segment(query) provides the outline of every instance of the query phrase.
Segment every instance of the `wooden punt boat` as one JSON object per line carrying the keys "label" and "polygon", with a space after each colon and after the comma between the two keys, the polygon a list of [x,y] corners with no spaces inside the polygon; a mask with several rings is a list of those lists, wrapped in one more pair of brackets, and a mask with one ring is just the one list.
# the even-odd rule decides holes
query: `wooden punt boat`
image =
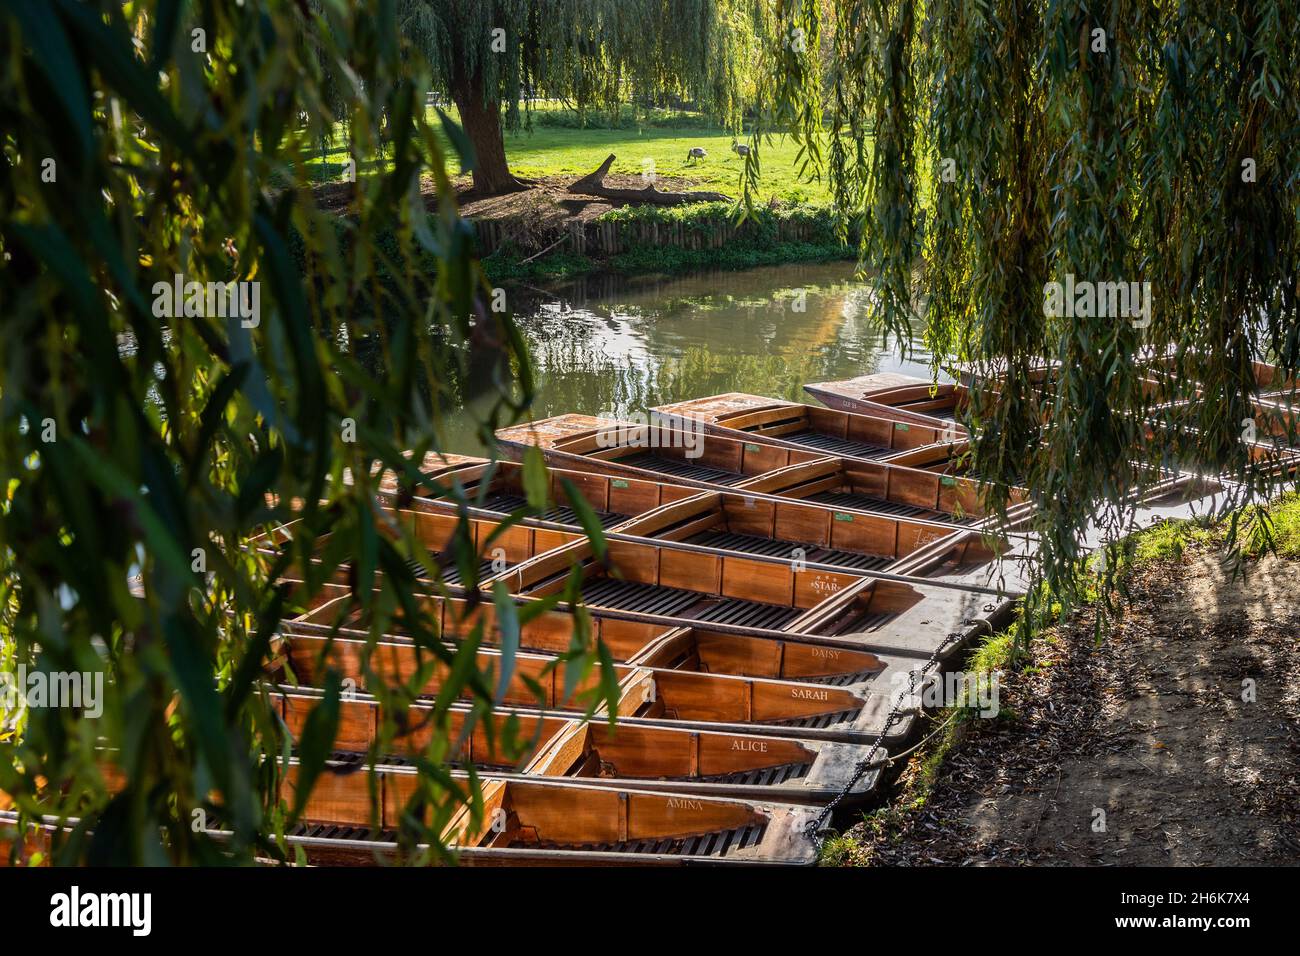
{"label": "wooden punt boat", "polygon": [[[945,553],[928,564],[930,578],[963,577],[994,562],[995,554],[981,534],[953,529],[948,525],[883,515],[857,514],[830,506],[733,492],[695,492],[606,531],[610,560],[625,584],[643,581],[648,573],[660,588],[681,585],[699,571],[719,570],[733,596],[744,590],[781,606],[764,612],[755,607],[732,620],[725,609],[701,610],[699,619],[770,629],[855,581],[858,576],[886,571],[894,562],[946,539]],[[412,499],[420,508],[381,508],[379,526],[393,536],[408,531],[432,553],[450,553],[458,542],[473,542],[480,560],[476,581],[463,582],[452,563],[443,561],[442,585],[488,585],[495,580],[507,580],[510,567],[586,538],[578,527],[551,522],[542,527],[512,524],[492,513],[459,513],[422,499]],[[293,522],[272,531],[262,544],[277,545],[293,539]],[[350,565],[339,565],[334,578],[342,583],[352,575]],[[648,483],[655,498],[669,497],[662,483]],[[677,618],[676,603],[662,614]],[[328,549],[327,537],[317,547]]]}
{"label": "wooden punt boat", "polygon": [[[885,513],[861,515],[834,507],[838,501],[783,500],[741,492],[707,490],[666,481],[625,479],[560,469],[550,472],[554,493],[564,500],[560,476],[569,480],[610,533],[682,541],[699,547],[771,555],[852,570],[877,570],[950,532],[952,523]],[[484,460],[472,465],[473,475],[461,468],[455,480],[486,473],[487,489],[471,481],[461,489],[472,496],[476,506],[468,510],[476,524],[475,542],[483,549],[494,534],[494,523],[505,519],[509,510],[526,506],[520,489],[508,488],[504,494],[496,494],[505,477],[521,481],[519,465],[507,461],[496,469]],[[521,560],[551,546],[562,546],[582,531],[572,510],[562,505],[536,518],[527,519],[498,535],[527,544],[529,527],[534,529],[531,547],[512,548],[506,558]],[[812,480],[824,484],[825,461],[790,466],[794,475],[765,475],[745,483],[746,489],[798,487]],[[419,534],[428,548],[446,549],[456,528],[454,518],[419,518]],[[399,523],[407,512],[452,516],[453,512],[436,499],[425,498],[423,485],[400,509],[386,509]],[[958,561],[983,564],[993,559],[993,550],[973,536],[964,536]],[[933,497],[930,480],[920,492],[921,500],[929,504]],[[894,496],[918,497],[899,481]],[[438,490],[445,480],[436,473],[430,479],[431,490]],[[926,511],[917,504],[910,509]]]}
{"label": "wooden punt boat", "polygon": [[[847,687],[867,683],[888,666],[884,657],[862,648],[858,642],[819,635],[795,634],[759,628],[702,625],[669,616],[632,613],[596,607],[586,609],[591,619],[591,637],[603,641],[615,662],[683,670],[818,683]],[[284,633],[326,637],[333,635],[366,641],[370,623],[346,588],[327,590],[315,607],[283,624]],[[471,605],[464,599],[425,595],[417,599],[420,608],[447,639],[455,640],[483,620],[482,642],[489,647],[500,644],[492,604]],[[549,610],[520,624],[519,645],[524,650],[545,654],[562,654],[571,647],[576,625],[569,610]],[[398,612],[387,624],[385,635],[402,639],[408,632],[404,615]],[[521,606],[538,600],[531,597],[516,597],[515,602]]]}
{"label": "wooden punt boat", "polygon": [[[1294,399],[1296,391],[1300,386],[1300,379],[1286,374],[1276,365],[1261,361],[1252,361],[1253,385],[1261,398],[1272,401],[1287,402]],[[1150,377],[1158,382],[1163,382],[1169,374],[1177,372],[1177,356],[1172,351],[1160,354],[1143,354],[1137,359],[1150,370]]]}
{"label": "wooden punt boat", "polygon": [[650,413],[682,429],[701,428],[708,433],[731,438],[862,460],[889,459],[892,455],[944,441],[954,441],[965,437],[964,429],[952,422],[935,425],[919,422],[912,416],[898,416],[886,408],[871,416],[801,403],[782,401],[744,393],[725,393],[719,395],[654,407]]}
{"label": "wooden punt boat", "polygon": [[[950,467],[926,470],[893,460],[875,461],[824,455],[712,434],[687,433],[670,426],[621,424],[612,430],[608,421],[580,415],[565,415],[500,430],[496,434],[504,453],[518,458],[529,445],[540,448],[550,467],[586,471],[627,482],[658,479],[710,490],[726,487],[734,491],[831,505],[842,511],[884,514],[950,524],[974,525],[983,517],[977,482]],[[926,446],[904,454],[935,458],[952,454],[946,445]],[[695,457],[686,456],[694,448]]]}
{"label": "wooden punt boat", "polygon": [[[839,510],[832,505],[754,496],[743,492],[719,491],[703,493],[662,507],[626,523],[613,536],[611,548],[621,552],[624,535],[683,544],[694,548],[754,555],[821,572],[803,580],[796,575],[794,588],[809,587],[822,598],[834,593],[847,583],[835,571],[854,573],[888,570],[895,562],[942,539],[951,538],[951,557],[931,566],[932,574],[940,563],[950,566],[959,576],[995,560],[995,552],[979,534],[958,531],[946,524],[887,515],[861,514]],[[770,577],[775,570],[770,566],[748,568],[754,578]],[[673,562],[677,556],[664,552],[658,560]]]}
{"label": "wooden punt boat", "polygon": [[747,481],[789,465],[824,460],[827,454],[683,430],[663,421],[642,425],[577,414],[564,414],[498,430],[495,435],[506,451],[517,451],[531,445],[541,448],[552,468],[591,471],[594,464],[601,464],[600,474],[631,478],[652,477],[698,487],[743,487]]}
{"label": "wooden punt boat", "polygon": [[[992,563],[995,553],[978,533],[886,515],[859,515],[833,507],[736,493],[708,492],[681,499],[607,531],[608,559],[617,576],[593,591],[596,605],[619,611],[621,602],[631,601],[638,585],[653,585],[663,594],[641,610],[698,624],[717,623],[774,629],[865,575],[877,575],[914,552],[941,546],[926,569],[931,579],[960,578]],[[482,588],[500,580],[515,588],[510,569],[541,555],[559,555],[559,583],[577,554],[566,547],[586,540],[580,531],[505,525],[496,518],[457,515],[445,510],[383,509],[381,526],[395,534],[406,528],[430,551],[450,551],[467,519],[482,550],[494,544],[499,558],[482,568]],[[269,541],[291,540],[294,523],[274,530]],[[351,577],[351,567],[343,563],[334,574],[341,583]],[[445,569],[442,585],[460,585],[459,576]],[[715,597],[688,600],[692,587]]]}
{"label": "wooden punt boat", "polygon": [[[862,685],[846,686],[705,672],[689,659],[672,668],[638,662],[613,665],[619,688],[619,719],[648,725],[686,727],[765,736],[794,736],[859,743],[868,742],[872,735],[858,725],[872,717],[875,703]],[[285,653],[297,682],[316,687],[324,683],[324,660],[362,688],[371,689],[363,662],[369,653],[369,673],[387,686],[411,686],[422,695],[437,695],[444,686],[448,665],[433,661],[431,652],[396,634],[373,642],[355,638],[294,634],[285,637]],[[501,673],[510,675],[498,695],[504,706],[539,707],[572,715],[584,713],[599,676],[594,673],[565,693],[565,663],[560,655],[517,653],[507,662],[498,649],[477,650],[477,665],[495,687]]]}
{"label": "wooden punt boat", "polygon": [[[817,816],[815,808],[699,795],[664,793],[637,787],[615,787],[559,778],[505,779],[484,775],[482,819],[474,820],[467,807],[454,816],[443,832],[460,865],[565,865],[808,864],[815,862],[817,852],[808,828]],[[369,863],[397,852],[396,833],[402,814],[418,785],[413,767],[376,766],[379,791],[379,820],[374,819],[367,775],[326,772],[319,776],[304,813],[312,821],[289,835],[289,841],[304,848],[311,863]],[[294,768],[290,768],[288,788],[292,792]]]}
{"label": "wooden punt boat", "polygon": [[[691,794],[663,793],[640,787],[622,787],[556,777],[502,778],[483,776],[483,814],[475,819],[467,806],[456,813],[443,831],[459,865],[611,866],[738,865],[810,865],[816,861],[816,848],[810,830],[819,812],[813,807]],[[399,856],[398,827],[418,786],[417,772],[409,766],[380,765],[373,768],[378,797],[377,813],[372,810],[370,774],[357,773],[353,762],[331,761],[317,780],[301,821],[284,834],[289,847],[301,847],[310,865],[370,865]],[[47,817],[18,837],[18,812],[0,809],[0,834],[23,839],[25,852],[48,851],[53,833],[78,828],[81,820]],[[291,800],[299,766],[292,760],[286,775],[286,796]],[[213,828],[207,832],[216,839],[230,838],[230,832]]]}
{"label": "wooden punt boat", "polygon": [[[933,425],[966,412],[970,401],[970,375],[967,366],[955,366],[953,370],[964,378],[964,383],[946,383],[935,385],[924,380],[891,373],[805,386],[809,393],[835,408],[869,414],[885,408],[899,414],[910,412]],[[1254,402],[1257,427],[1275,443],[1284,442],[1294,421],[1286,408],[1266,398]],[[932,446],[891,457],[890,462],[920,469],[945,471],[951,466],[953,449]],[[1168,393],[1167,385],[1155,378],[1142,379],[1147,396],[1157,400]],[[1260,371],[1261,385],[1272,380],[1267,371]],[[1269,447],[1265,443],[1254,453],[1258,457]]]}
{"label": "wooden punt boat", "polygon": [[[1300,386],[1300,379],[1286,374],[1278,366],[1262,361],[1252,361],[1253,388],[1258,392],[1257,397],[1267,403],[1286,405],[1292,403]],[[1153,354],[1145,352],[1135,357],[1135,363],[1147,371],[1141,381],[1146,396],[1158,400],[1175,393],[1171,376],[1178,374],[1177,358],[1173,353]],[[968,388],[977,381],[976,371],[972,363],[954,363],[945,369],[960,379],[961,386]],[[1203,393],[1198,383],[1192,382],[1194,394],[1198,396]],[[1041,370],[1046,373],[1046,366]],[[827,383],[831,385],[844,383]]]}
{"label": "wooden punt boat", "polygon": [[[468,705],[453,704],[446,714],[445,733],[460,746],[449,758],[501,777],[555,776],[610,785],[627,785],[649,790],[798,803],[824,803],[843,791],[859,762],[868,759],[868,746],[813,739],[710,731],[681,726],[665,726],[621,720],[612,726],[601,718],[582,720],[535,708],[500,709],[489,715],[475,715]],[[342,702],[335,751],[341,756],[367,754],[377,743],[382,714],[378,700],[360,693]],[[432,705],[418,701],[402,711],[397,725],[405,731],[379,754],[386,762],[401,763],[401,758],[425,752],[433,733]],[[282,687],[276,692],[285,722],[296,743],[310,711],[320,702],[318,690]],[[874,769],[859,780],[845,798],[851,804],[862,800],[876,784]],[[517,725],[517,734],[510,747],[504,736],[507,724]],[[878,765],[885,757],[877,752]]]}
{"label": "wooden punt boat", "polygon": [[962,437],[966,434],[959,422],[969,402],[968,387],[959,383],[932,383],[915,377],[894,373],[877,373],[843,380],[806,384],[804,390],[829,408],[852,413],[889,415],[897,419],[942,429],[948,422],[956,423]]}
{"label": "wooden punt boat", "polygon": [[[528,508],[522,465],[515,461],[429,453],[419,468],[422,478],[417,486],[400,489],[390,473],[381,480],[381,501],[388,505],[417,510],[454,511],[458,506],[458,499],[474,510],[500,519]],[[547,467],[547,499],[554,505],[544,512],[529,515],[523,526],[564,525],[579,529],[579,520],[566,491],[566,484],[580,494],[603,527],[610,528],[636,516],[698,493],[696,488],[676,483],[653,480],[616,480],[587,471]],[[551,544],[562,543],[557,537]]]}
{"label": "wooden punt boat", "polygon": [[[804,390],[828,406],[842,411],[870,415],[886,414],[934,427],[949,428],[955,423],[965,433],[962,423],[969,413],[971,399],[969,378],[962,375],[959,367],[952,371],[962,380],[957,382],[941,383],[897,373],[879,373],[842,380],[804,385]],[[1041,382],[1049,375],[1048,366],[1040,366],[1031,371],[1034,382]],[[896,456],[899,461],[919,460],[914,454]]]}
{"label": "wooden punt boat", "polygon": [[[1253,362],[1254,383],[1259,393],[1249,399],[1258,436],[1255,441],[1248,442],[1252,447],[1252,457],[1258,461],[1270,458],[1270,450],[1300,450],[1300,405],[1296,401],[1296,391],[1299,380],[1286,376],[1277,366],[1263,362]],[[1173,355],[1143,355],[1134,360],[1149,371],[1139,381],[1146,397],[1160,409],[1173,409],[1190,406],[1193,401],[1203,398],[1203,390],[1194,382],[1192,391],[1196,398],[1170,399],[1176,392],[1168,376],[1177,372]],[[969,391],[976,380],[972,367],[967,363],[957,363],[948,370],[962,379],[959,388]],[[1284,472],[1295,469],[1287,455],[1277,467]]]}

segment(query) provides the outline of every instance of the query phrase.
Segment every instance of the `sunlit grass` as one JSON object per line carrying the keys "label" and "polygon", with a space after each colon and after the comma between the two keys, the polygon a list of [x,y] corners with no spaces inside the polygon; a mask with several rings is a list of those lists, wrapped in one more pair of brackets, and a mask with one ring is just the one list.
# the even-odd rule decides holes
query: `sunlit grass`
{"label": "sunlit grass", "polygon": [[1277,555],[1288,558],[1300,558],[1300,493],[1291,492],[1282,496],[1270,505],[1266,512],[1253,508],[1243,517],[1239,531],[1241,538],[1241,549],[1244,554],[1253,557],[1258,557],[1267,551],[1270,536]]}
{"label": "sunlit grass", "polygon": [[1146,564],[1156,561],[1180,561],[1190,543],[1211,544],[1217,537],[1213,528],[1204,521],[1189,519],[1165,521],[1134,535],[1132,539],[1132,561],[1137,564]]}
{"label": "sunlit grass", "polygon": [[[506,155],[514,174],[532,178],[553,176],[577,178],[594,170],[612,153],[618,157],[610,172],[640,177],[643,172],[653,171],[656,176],[689,179],[695,189],[717,191],[738,198],[744,160],[731,149],[733,135],[726,130],[705,127],[695,119],[675,128],[649,124],[628,128],[582,128],[542,123],[544,113],[567,113],[566,123],[574,116],[558,106],[536,107],[531,128],[505,134]],[[778,136],[761,147],[762,176],[757,199],[764,203],[773,197],[788,202],[829,203],[830,194],[825,184],[801,180],[795,161],[798,146],[787,136]],[[307,166],[321,181],[340,178],[349,155],[340,132],[324,154],[313,159]],[[706,149],[705,159],[688,163],[688,151],[695,147]],[[454,156],[449,139],[439,132],[442,147]],[[358,169],[359,176],[374,171],[378,163]],[[453,107],[445,110],[454,121],[458,117]]]}

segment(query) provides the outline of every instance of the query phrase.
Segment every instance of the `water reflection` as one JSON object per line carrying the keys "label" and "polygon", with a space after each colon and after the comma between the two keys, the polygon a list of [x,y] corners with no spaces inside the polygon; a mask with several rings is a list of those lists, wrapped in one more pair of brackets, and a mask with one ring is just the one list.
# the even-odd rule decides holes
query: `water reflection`
{"label": "water reflection", "polygon": [[[803,383],[888,370],[929,377],[929,355],[921,349],[919,334],[906,358],[892,341],[886,348],[880,329],[865,317],[866,287],[854,279],[850,263],[788,265],[751,270],[650,278],[592,277],[552,290],[514,289],[510,300],[537,366],[536,418],[566,412],[625,414],[665,403],[731,390],[804,401]],[[481,450],[465,416],[456,416],[449,434],[451,450],[471,454]]]}

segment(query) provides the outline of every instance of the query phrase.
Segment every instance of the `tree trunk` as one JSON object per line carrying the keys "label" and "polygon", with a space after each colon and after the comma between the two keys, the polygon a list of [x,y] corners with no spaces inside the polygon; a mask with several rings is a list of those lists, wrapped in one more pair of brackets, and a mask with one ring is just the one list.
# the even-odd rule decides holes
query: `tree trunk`
{"label": "tree trunk", "polygon": [[481,196],[495,195],[524,190],[528,187],[511,174],[507,163],[500,119],[500,103],[497,99],[485,103],[481,75],[452,85],[452,97],[458,110],[463,128],[474,148],[476,159],[472,174],[475,193]]}

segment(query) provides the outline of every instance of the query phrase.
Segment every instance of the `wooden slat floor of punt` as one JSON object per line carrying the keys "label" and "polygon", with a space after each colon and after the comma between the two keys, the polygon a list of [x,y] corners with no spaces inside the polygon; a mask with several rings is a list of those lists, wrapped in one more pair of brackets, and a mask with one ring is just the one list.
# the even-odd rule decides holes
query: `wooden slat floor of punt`
{"label": "wooden slat floor of punt", "polygon": [[876,630],[897,617],[897,613],[878,612],[873,614],[867,614],[855,620],[850,633],[868,633]]}
{"label": "wooden slat floor of punt", "polygon": [[585,604],[612,609],[680,617],[702,623],[719,623],[777,629],[804,613],[798,609],[735,598],[710,596],[689,590],[601,578],[583,586],[582,597]]}
{"label": "wooden slat floor of punt", "polygon": [[857,715],[858,711],[852,710],[848,710],[836,713],[824,714],[809,717],[764,721],[765,725],[810,729],[826,729],[845,722],[851,722]]}
{"label": "wooden slat floor of punt", "polygon": [[760,824],[680,838],[651,839],[595,844],[538,842],[521,839],[511,842],[510,848],[669,855],[725,857],[731,852],[757,846],[761,841],[767,826]]}
{"label": "wooden slat floor of punt", "polygon": [[810,430],[780,435],[784,440],[817,450],[839,455],[870,459],[879,458],[898,451],[872,444],[828,435]]}
{"label": "wooden slat floor of punt", "polygon": [[[799,546],[790,542],[763,537],[730,532],[707,531],[686,538],[687,543],[752,554],[791,559],[791,548]],[[851,570],[874,570],[886,568],[893,560],[889,558],[841,550],[811,547],[805,549],[804,561],[835,566]]]}
{"label": "wooden slat floor of punt", "polygon": [[[527,500],[521,496],[509,494],[496,494],[488,497],[481,506],[486,510],[507,513],[518,511],[527,508]],[[543,520],[558,523],[577,525],[579,521],[576,511],[567,506],[557,506],[535,516]],[[602,527],[607,528],[625,519],[626,515],[604,512],[593,512]]]}
{"label": "wooden slat floor of punt", "polygon": [[670,777],[665,779],[697,779],[702,782],[748,785],[774,786],[788,781],[805,778],[812,767],[812,763],[791,763],[784,765],[753,770],[732,772],[696,778],[676,778]]}
{"label": "wooden slat floor of punt", "polygon": [[900,517],[937,521],[959,525],[969,525],[980,519],[976,516],[967,516],[959,518],[951,514],[852,492],[827,491],[816,493],[800,500],[837,507],[870,511]]}
{"label": "wooden slat floor of punt", "polygon": [[[804,779],[814,765],[810,763],[793,763],[750,770],[742,770],[710,775],[664,776],[655,779],[668,781],[773,786],[792,780]],[[511,772],[517,769],[515,763],[502,760],[498,762],[476,758],[473,766],[479,771]],[[418,758],[401,754],[392,754],[384,756],[384,764],[401,767],[418,765]],[[350,751],[334,751],[329,759],[340,763],[355,762],[365,755]],[[574,779],[596,779],[580,776]],[[603,777],[602,773],[595,778]]]}
{"label": "wooden slat floor of punt", "polygon": [[286,837],[298,837],[382,842],[395,842],[397,838],[397,830],[375,830],[371,828],[351,825],[311,823],[298,824],[286,831]]}
{"label": "wooden slat floor of punt", "polygon": [[[440,580],[445,584],[459,586],[464,584],[460,570],[456,563],[451,563],[441,568]],[[421,580],[432,580],[425,569],[418,561],[408,560],[407,565],[416,577]],[[477,579],[481,581],[495,573],[491,561],[480,561],[478,567]]]}
{"label": "wooden slat floor of punt", "polygon": [[741,473],[731,472],[696,464],[687,459],[658,455],[651,450],[628,458],[617,459],[617,463],[683,479],[707,482],[727,486],[735,485],[749,477]]}

